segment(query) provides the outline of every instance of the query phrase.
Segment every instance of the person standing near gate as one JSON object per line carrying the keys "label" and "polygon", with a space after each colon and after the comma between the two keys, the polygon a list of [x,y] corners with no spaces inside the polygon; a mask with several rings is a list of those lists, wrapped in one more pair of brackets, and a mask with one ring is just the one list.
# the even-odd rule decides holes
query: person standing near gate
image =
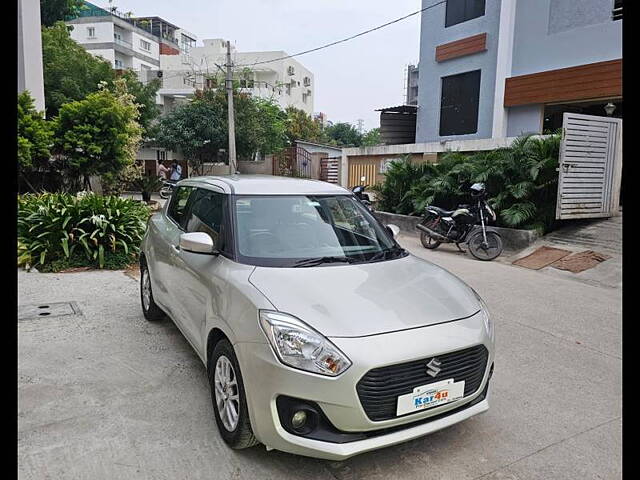
{"label": "person standing near gate", "polygon": [[182,169],[180,165],[178,164],[177,160],[173,160],[171,169],[171,173],[170,178],[172,181],[176,181],[176,182],[180,180],[182,175]]}
{"label": "person standing near gate", "polygon": [[163,164],[165,163],[161,161],[158,167],[158,171],[159,177],[163,180],[167,180],[169,174],[171,170]]}

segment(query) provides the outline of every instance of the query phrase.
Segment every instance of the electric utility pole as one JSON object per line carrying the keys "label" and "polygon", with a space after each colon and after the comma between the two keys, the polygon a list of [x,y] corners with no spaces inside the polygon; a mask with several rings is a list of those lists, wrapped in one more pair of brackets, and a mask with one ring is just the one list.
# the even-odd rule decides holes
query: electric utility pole
{"label": "electric utility pole", "polygon": [[227,50],[226,59],[226,87],[228,98],[228,144],[229,142],[228,153],[230,174],[234,174],[237,172],[236,151],[234,114],[233,91],[232,65],[231,56],[230,41],[226,41]]}

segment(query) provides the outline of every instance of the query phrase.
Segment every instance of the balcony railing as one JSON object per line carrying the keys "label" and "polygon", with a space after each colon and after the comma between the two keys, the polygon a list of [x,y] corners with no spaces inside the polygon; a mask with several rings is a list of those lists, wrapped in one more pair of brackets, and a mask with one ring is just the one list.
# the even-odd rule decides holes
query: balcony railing
{"label": "balcony railing", "polygon": [[132,43],[128,42],[117,37],[114,37],[114,42],[117,44],[119,44],[129,48],[132,49]]}
{"label": "balcony railing", "polygon": [[[155,35],[152,31],[151,26],[146,22],[137,20],[133,18],[131,12],[124,13],[113,7],[106,9],[84,3],[76,15],[66,17],[65,20],[67,21],[82,17],[86,17],[115,16],[127,22],[136,27]],[[166,33],[162,33],[161,38],[166,41],[179,45],[178,40]]]}

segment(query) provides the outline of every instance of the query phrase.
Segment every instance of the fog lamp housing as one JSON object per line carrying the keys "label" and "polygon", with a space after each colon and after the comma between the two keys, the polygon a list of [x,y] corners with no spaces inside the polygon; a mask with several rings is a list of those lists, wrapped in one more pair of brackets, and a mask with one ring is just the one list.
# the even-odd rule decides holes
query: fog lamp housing
{"label": "fog lamp housing", "polygon": [[291,425],[295,430],[299,430],[304,426],[307,421],[307,414],[305,410],[296,410],[292,416],[290,421]]}

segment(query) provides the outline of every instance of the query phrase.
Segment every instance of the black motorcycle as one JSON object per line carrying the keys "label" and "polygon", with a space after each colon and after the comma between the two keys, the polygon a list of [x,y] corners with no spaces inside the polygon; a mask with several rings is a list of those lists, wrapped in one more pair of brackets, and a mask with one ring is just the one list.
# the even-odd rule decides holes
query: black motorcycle
{"label": "black motorcycle", "polygon": [[364,191],[368,185],[358,185],[352,188],[352,192],[358,199],[369,211],[373,213],[374,211],[369,195]]}
{"label": "black motorcycle", "polygon": [[421,244],[428,249],[435,249],[442,243],[455,243],[459,250],[465,252],[459,245],[466,242],[472,255],[479,260],[493,260],[503,252],[503,245],[501,237],[496,231],[486,227],[489,220],[496,221],[496,214],[486,201],[487,195],[484,183],[476,183],[470,187],[471,193],[474,203],[470,205],[459,205],[457,209],[449,211],[430,205],[425,208],[425,214],[421,222],[416,227],[421,233]]}

